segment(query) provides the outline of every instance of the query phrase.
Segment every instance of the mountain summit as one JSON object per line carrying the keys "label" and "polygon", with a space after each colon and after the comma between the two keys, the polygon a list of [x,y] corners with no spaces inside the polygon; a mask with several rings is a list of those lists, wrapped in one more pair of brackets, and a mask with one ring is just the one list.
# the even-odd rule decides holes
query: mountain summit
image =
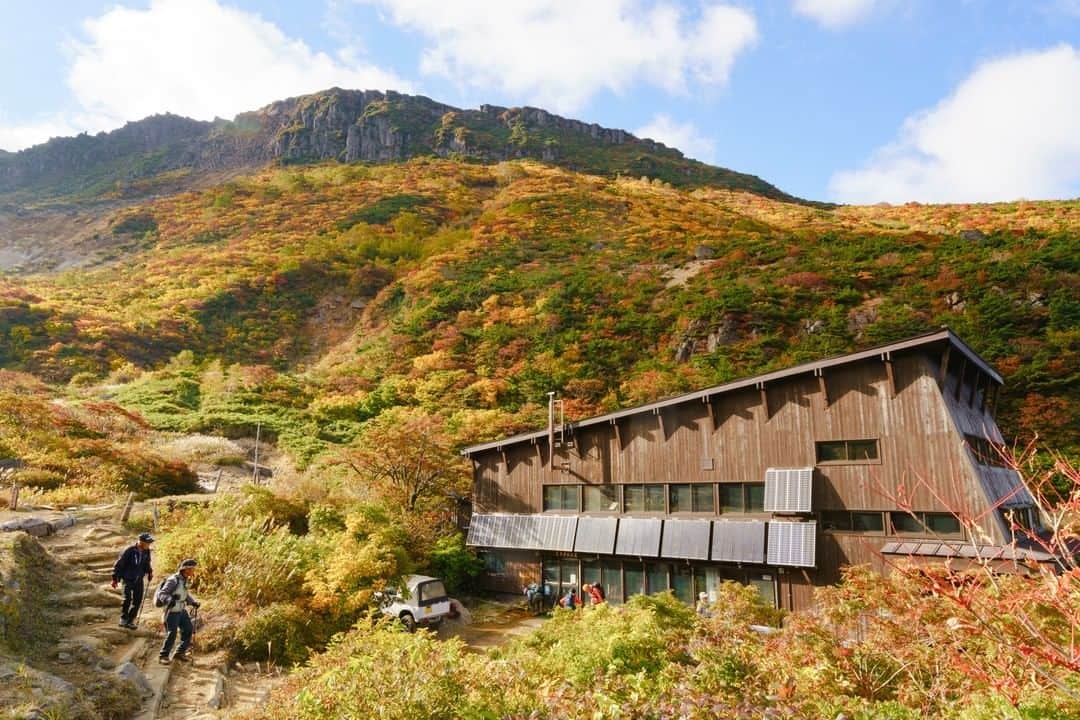
{"label": "mountain summit", "polygon": [[131,198],[205,185],[227,174],[248,171],[269,162],[302,163],[330,160],[383,163],[430,155],[488,162],[529,157],[576,171],[607,176],[624,175],[657,178],[678,187],[707,186],[744,191],[779,200],[795,200],[760,178],[688,159],[677,150],[627,132],[564,118],[533,107],[512,108],[484,105],[475,110],[462,110],[422,97],[391,92],[331,89],[315,94],[282,100],[227,121],[202,122],[173,115],[155,115],[107,133],[55,139],[20,152],[0,154],[0,204],[34,204],[44,201]]}

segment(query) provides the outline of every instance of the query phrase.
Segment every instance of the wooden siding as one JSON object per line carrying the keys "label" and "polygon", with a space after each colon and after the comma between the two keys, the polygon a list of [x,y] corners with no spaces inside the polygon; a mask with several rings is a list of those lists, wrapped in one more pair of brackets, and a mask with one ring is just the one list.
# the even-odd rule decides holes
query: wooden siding
{"label": "wooden siding", "polygon": [[[743,387],[707,398],[695,397],[683,403],[651,408],[575,429],[567,447],[558,447],[549,459],[546,436],[529,438],[471,453],[475,472],[474,504],[477,512],[542,513],[544,484],[728,483],[762,483],[768,468],[813,467],[813,510],[887,511],[904,506],[923,512],[961,512],[983,517],[982,528],[996,542],[1006,542],[994,511],[989,511],[988,471],[974,463],[963,438],[965,432],[1000,441],[990,406],[982,401],[991,380],[972,363],[954,360],[942,377],[941,354],[923,350],[893,355],[888,364],[878,357],[828,368],[817,374],[791,375],[757,388]],[[879,551],[888,535],[821,531],[818,536],[817,570],[788,570],[781,577],[777,598],[781,606],[810,604],[811,585],[837,582],[843,565],[869,563],[884,571]],[[815,443],[819,441],[876,439],[879,457],[874,461],[817,463]],[[994,471],[994,493],[1018,481]]]}
{"label": "wooden siding", "polygon": [[[763,482],[768,467],[815,467],[814,509],[886,510],[896,506],[894,496],[902,490],[916,510],[939,512],[985,508],[985,500],[962,437],[935,379],[936,367],[926,358],[908,355],[893,362],[897,393],[894,398],[883,362],[868,361],[845,367],[824,378],[830,403],[826,404],[816,377],[797,377],[766,389],[770,414],[767,420],[759,391],[744,390],[715,398],[712,403],[695,402],[619,419],[616,423],[583,428],[573,439],[574,448],[556,448],[554,465],[547,461],[546,440],[523,442],[476,455],[476,507],[479,512],[541,512],[543,484]],[[816,464],[815,441],[877,439],[880,459],[873,462]]]}
{"label": "wooden siding", "polygon": [[482,589],[496,592],[521,594],[526,586],[531,583],[540,581],[541,568],[540,553],[533,551],[498,550],[491,553],[496,554],[504,561],[505,572],[498,575],[487,573],[481,579]]}

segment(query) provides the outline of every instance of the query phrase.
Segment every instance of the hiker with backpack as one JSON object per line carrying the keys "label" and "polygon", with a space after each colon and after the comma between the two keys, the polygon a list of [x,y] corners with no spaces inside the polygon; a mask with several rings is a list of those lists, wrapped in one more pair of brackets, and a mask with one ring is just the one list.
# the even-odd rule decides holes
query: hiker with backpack
{"label": "hiker with backpack", "polygon": [[137,628],[135,620],[141,609],[144,595],[144,577],[147,584],[152,580],[151,553],[150,546],[155,540],[150,534],[145,532],[139,535],[135,543],[122,551],[113,567],[111,583],[111,587],[116,588],[119,582],[124,581],[123,600],[119,626],[133,630]]}
{"label": "hiker with backpack", "polygon": [[196,598],[189,593],[188,588],[197,564],[195,559],[186,559],[180,565],[177,572],[164,580],[155,594],[155,606],[163,608],[163,623],[167,634],[159,655],[159,661],[163,664],[169,664],[171,651],[179,630],[181,642],[172,659],[183,662],[190,660],[186,652],[190,648],[194,629],[192,620],[187,611],[187,606],[197,609],[200,605]]}

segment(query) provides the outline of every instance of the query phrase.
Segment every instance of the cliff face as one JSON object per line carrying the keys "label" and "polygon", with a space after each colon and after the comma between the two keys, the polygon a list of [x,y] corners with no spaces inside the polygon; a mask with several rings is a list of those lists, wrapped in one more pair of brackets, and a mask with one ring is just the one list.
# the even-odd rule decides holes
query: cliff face
{"label": "cliff face", "polygon": [[[685,159],[680,152],[650,140],[641,140],[626,132],[557,116],[537,108],[505,108],[483,104],[478,110],[462,110],[421,97],[389,92],[332,89],[320,93],[279,101],[229,121],[202,122],[171,115],[153,116],[108,133],[56,139],[17,153],[0,153],[0,202],[23,204],[58,197],[88,198],[115,197],[117,183],[136,186],[136,194],[155,193],[154,178],[178,169],[188,172],[193,186],[206,172],[243,171],[271,162],[300,163],[328,160],[386,163],[421,155],[455,156],[490,162],[516,158],[531,158],[601,175],[623,174],[653,177],[682,186],[708,185],[743,190],[779,199],[793,199],[759,178]],[[125,187],[120,196],[131,195],[132,187]]]}

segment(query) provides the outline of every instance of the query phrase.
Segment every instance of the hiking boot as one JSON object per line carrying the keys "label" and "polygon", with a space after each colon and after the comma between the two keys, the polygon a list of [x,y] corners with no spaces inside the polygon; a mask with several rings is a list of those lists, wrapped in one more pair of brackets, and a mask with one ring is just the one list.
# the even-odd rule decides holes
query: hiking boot
{"label": "hiking boot", "polygon": [[171,662],[168,656],[159,656],[159,663],[163,665],[167,665]]}
{"label": "hiking boot", "polygon": [[133,630],[137,629],[138,626],[132,621],[126,621],[121,623],[121,626],[128,629]]}
{"label": "hiking boot", "polygon": [[126,619],[122,618],[119,621],[118,626],[121,627],[127,627],[128,623]]}
{"label": "hiking boot", "polygon": [[190,656],[185,653],[178,653],[174,655],[173,660],[180,662],[190,662],[191,660]]}

